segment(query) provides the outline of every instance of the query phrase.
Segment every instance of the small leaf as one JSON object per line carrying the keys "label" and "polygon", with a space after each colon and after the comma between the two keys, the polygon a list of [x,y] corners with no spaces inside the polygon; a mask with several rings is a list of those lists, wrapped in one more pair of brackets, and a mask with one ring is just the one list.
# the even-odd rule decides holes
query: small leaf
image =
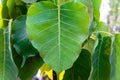
{"label": "small leaf", "polygon": [[83,4],[76,2],[77,3],[72,2],[68,2],[64,4],[60,5],[56,5],[48,1],[42,1],[37,3],[36,3],[31,6],[28,11],[27,18],[27,30],[32,43],[37,50],[39,51],[41,56],[45,62],[46,63],[54,70],[58,73],[71,67],[79,55],[81,48],[82,42],[87,38],[89,21],[89,16],[86,8]]}
{"label": "small leaf", "polygon": [[0,80],[16,80],[18,72],[17,69],[16,65],[15,65],[13,60],[12,57],[11,49],[10,44],[10,34],[11,22],[10,20],[8,28],[6,30],[0,29]]}
{"label": "small leaf", "polygon": [[111,48],[111,36],[110,38],[109,34],[103,33],[98,33],[97,35],[98,41],[98,43],[95,49],[92,60],[93,65],[93,69],[91,77],[91,80],[110,80],[110,71],[111,73],[110,69],[111,67],[110,62]]}
{"label": "small leaf", "polygon": [[79,57],[75,63],[74,63],[73,67],[65,71],[65,74],[63,80],[88,80],[89,74],[90,76],[91,66],[91,55],[89,51],[85,49],[82,49],[82,50]]}

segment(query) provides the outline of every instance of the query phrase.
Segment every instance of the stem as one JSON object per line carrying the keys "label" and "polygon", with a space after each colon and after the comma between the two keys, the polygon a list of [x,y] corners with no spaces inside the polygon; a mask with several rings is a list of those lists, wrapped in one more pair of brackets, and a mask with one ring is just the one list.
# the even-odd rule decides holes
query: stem
{"label": "stem", "polygon": [[8,21],[9,23],[10,19],[7,19],[4,18],[0,19],[0,20],[7,21]]}
{"label": "stem", "polygon": [[57,80],[57,75],[55,71],[53,71],[53,80]]}

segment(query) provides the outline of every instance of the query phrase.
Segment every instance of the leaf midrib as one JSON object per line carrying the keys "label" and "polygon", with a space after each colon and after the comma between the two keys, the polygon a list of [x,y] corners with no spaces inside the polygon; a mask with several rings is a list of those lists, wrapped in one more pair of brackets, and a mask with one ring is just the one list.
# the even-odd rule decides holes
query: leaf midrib
{"label": "leaf midrib", "polygon": [[[59,58],[59,60],[58,58],[60,64],[60,0],[58,0],[58,43],[59,53],[58,51],[59,55],[58,54]],[[60,66],[60,65],[59,64],[59,66]]]}

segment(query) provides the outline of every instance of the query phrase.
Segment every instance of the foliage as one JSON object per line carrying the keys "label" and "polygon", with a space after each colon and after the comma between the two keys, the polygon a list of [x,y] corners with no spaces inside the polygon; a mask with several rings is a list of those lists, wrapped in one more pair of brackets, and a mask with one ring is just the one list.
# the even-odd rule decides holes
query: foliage
{"label": "foliage", "polygon": [[[41,76],[43,77],[44,73],[48,71],[48,70],[52,71],[53,80],[109,80],[111,79],[116,80],[120,80],[119,73],[120,73],[119,66],[119,54],[120,34],[115,34],[110,33],[108,28],[105,23],[99,21],[101,0],[2,0],[2,4],[0,4],[0,80],[16,80],[19,78],[22,80],[31,80],[38,70],[41,69]],[[62,79],[58,77],[62,75]]]}

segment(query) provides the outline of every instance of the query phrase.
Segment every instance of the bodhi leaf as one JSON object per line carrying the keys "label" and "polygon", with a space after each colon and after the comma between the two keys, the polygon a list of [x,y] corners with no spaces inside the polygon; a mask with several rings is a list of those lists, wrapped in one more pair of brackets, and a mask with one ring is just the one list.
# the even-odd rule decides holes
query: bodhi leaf
{"label": "bodhi leaf", "polygon": [[110,78],[110,71],[111,73],[110,69],[111,67],[110,62],[111,48],[111,36],[105,33],[99,33],[97,34],[98,42],[98,43],[96,47],[95,48],[95,49],[92,60],[93,65],[93,69],[91,77],[91,80],[109,80]]}
{"label": "bodhi leaf", "polygon": [[81,50],[81,46],[82,42],[86,39],[88,33],[89,17],[88,12],[87,14],[87,9],[83,4],[76,2],[68,2],[64,4],[59,5],[61,4],[56,5],[48,1],[44,1],[33,4],[30,8],[29,8],[27,16],[27,31],[31,41],[35,48],[39,51],[41,56],[46,63],[54,70],[58,73],[59,73],[63,70],[65,70],[71,67],[76,59],[77,59]]}
{"label": "bodhi leaf", "polygon": [[9,28],[5,30],[1,29],[0,30],[0,80],[16,80],[18,72],[17,69],[16,65],[15,65],[13,60],[12,57],[11,49],[10,44],[10,32],[11,20],[8,27]]}
{"label": "bodhi leaf", "polygon": [[34,56],[38,53],[34,47],[32,45],[28,38],[28,36],[26,32],[26,16],[23,15],[19,17],[14,20],[12,27],[12,38],[13,46],[17,52],[19,54],[23,56],[24,59],[25,57],[25,59],[29,57]]}
{"label": "bodhi leaf", "polygon": [[88,80],[89,74],[90,76],[91,66],[91,55],[89,51],[85,49],[82,49],[81,53],[80,54],[80,55],[76,61],[73,65],[73,67],[65,71],[65,74],[63,80]]}

